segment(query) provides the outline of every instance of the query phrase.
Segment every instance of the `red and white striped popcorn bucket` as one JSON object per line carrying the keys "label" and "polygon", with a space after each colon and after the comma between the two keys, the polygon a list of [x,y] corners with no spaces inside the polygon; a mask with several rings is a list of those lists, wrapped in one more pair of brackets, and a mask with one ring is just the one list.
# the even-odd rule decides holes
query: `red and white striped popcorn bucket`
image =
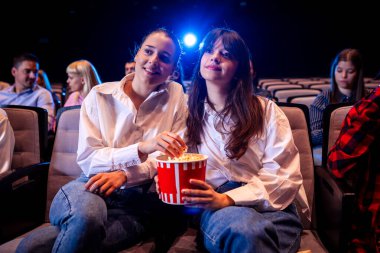
{"label": "red and white striped popcorn bucket", "polygon": [[160,190],[160,196],[162,201],[168,204],[181,205],[185,204],[182,200],[183,196],[181,192],[182,189],[188,189],[193,187],[189,182],[190,179],[196,179],[205,181],[206,167],[208,157],[206,155],[186,153],[185,155],[189,155],[195,159],[183,161],[179,160],[169,160],[167,155],[158,156],[156,159],[157,165],[158,178],[158,182]]}

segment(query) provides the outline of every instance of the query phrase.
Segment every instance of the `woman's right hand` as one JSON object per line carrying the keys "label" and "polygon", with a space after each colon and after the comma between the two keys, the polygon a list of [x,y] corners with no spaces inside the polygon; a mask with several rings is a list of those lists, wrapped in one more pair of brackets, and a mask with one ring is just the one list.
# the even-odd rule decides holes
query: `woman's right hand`
{"label": "woman's right hand", "polygon": [[163,153],[172,158],[181,156],[187,149],[186,145],[182,138],[178,135],[174,133],[165,131],[161,133],[154,138],[138,143],[138,151],[145,155],[151,154],[156,151],[159,151]]}

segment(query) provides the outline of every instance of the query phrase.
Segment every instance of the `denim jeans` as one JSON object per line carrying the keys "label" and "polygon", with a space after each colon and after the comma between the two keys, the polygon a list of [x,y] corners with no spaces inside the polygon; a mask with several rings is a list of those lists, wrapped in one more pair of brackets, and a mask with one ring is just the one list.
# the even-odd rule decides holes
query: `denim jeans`
{"label": "denim jeans", "polygon": [[[302,230],[302,226],[296,208],[295,204],[292,204],[285,209],[280,211],[274,211],[260,212],[250,207],[236,206],[232,206],[213,211],[207,210],[202,213],[200,223],[201,231],[205,248],[210,252],[222,252],[257,253],[261,252],[265,253],[284,252],[297,252],[300,244],[300,237]],[[216,190],[219,192],[224,192],[242,185],[234,182],[230,182]]]}
{"label": "denim jeans", "polygon": [[[180,207],[164,204],[158,198],[156,193],[147,191],[149,185],[140,186],[116,191],[109,197],[105,199],[98,195],[85,190],[84,185],[88,179],[83,176],[63,186],[54,197],[50,210],[50,221],[52,226],[36,231],[22,241],[16,251],[21,252],[99,252],[116,252],[133,245],[140,241],[148,234],[163,234],[167,231],[172,231],[169,225],[165,227],[167,219],[172,219],[176,225],[181,225],[181,211]],[[158,247],[164,245],[163,241],[158,241]],[[165,239],[175,237],[166,235]],[[162,225],[168,230],[162,229]],[[157,232],[159,229],[162,233]]]}

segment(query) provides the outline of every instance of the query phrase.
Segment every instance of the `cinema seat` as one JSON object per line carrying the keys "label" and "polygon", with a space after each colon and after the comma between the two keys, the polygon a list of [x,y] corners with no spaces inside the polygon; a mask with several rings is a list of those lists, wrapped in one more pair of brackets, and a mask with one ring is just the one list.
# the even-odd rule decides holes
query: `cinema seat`
{"label": "cinema seat", "polygon": [[[39,212],[40,222],[34,229],[38,229],[49,225],[49,211],[51,203],[55,195],[59,188],[68,182],[80,176],[81,170],[76,161],[76,155],[78,143],[80,111],[80,106],[73,106],[60,108],[57,115],[57,127],[51,162],[42,164],[42,169],[45,173],[49,170],[47,181],[47,191],[46,188],[46,183],[44,189],[40,189],[40,192],[34,192],[34,194],[38,196],[31,196],[39,201],[29,208]],[[19,235],[15,238],[6,242],[0,246],[0,253],[15,253],[18,245],[24,237],[28,235],[31,231],[25,231],[26,233]],[[154,244],[152,240],[146,240],[130,248],[121,251],[118,253],[132,253],[153,252]],[[24,199],[28,196],[18,196]],[[6,203],[2,203],[2,207],[7,205]]]}

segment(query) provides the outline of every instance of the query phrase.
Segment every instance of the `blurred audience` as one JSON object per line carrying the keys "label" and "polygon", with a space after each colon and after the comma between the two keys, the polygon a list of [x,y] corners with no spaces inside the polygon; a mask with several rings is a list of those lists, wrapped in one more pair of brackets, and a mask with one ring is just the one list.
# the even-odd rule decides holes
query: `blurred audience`
{"label": "blurred audience", "polygon": [[128,61],[130,62],[126,62],[125,65],[125,75],[127,75],[131,73],[135,72],[135,68],[136,62],[134,61]]}
{"label": "blurred audience", "polygon": [[11,85],[9,83],[2,81],[0,81],[0,90],[4,89],[9,87]]}
{"label": "blurred audience", "polygon": [[68,77],[67,82],[68,86],[68,90],[69,96],[64,105],[64,107],[77,105],[81,105],[84,99],[90,91],[94,86],[100,84],[101,82],[100,78],[93,64],[86,60],[79,60],[73,62],[69,64],[66,70]]}
{"label": "blurred audience", "polygon": [[0,162],[0,174],[5,173],[5,172],[10,170],[11,166],[13,153],[14,149],[15,140],[14,133],[6,113],[3,109],[0,108]]}
{"label": "blurred audience", "polygon": [[323,128],[322,123],[324,111],[328,104],[345,103],[353,103],[361,99],[365,95],[365,91],[363,71],[363,61],[360,52],[356,49],[344,49],[336,56],[331,66],[331,83],[330,89],[324,91],[316,97],[310,108],[310,113],[311,133],[313,146],[320,145],[322,144],[323,136]]}
{"label": "blurred audience", "polygon": [[352,207],[353,212],[351,228],[353,229],[349,252],[380,252],[380,161],[378,157],[380,148],[380,87],[377,87],[370,95],[362,99],[354,105],[348,113],[343,123],[343,127],[337,140],[330,152],[328,158],[328,167],[331,171],[333,175],[351,185],[356,192],[356,206]]}
{"label": "blurred audience", "polygon": [[15,57],[13,61],[13,65],[11,72],[14,77],[14,84],[4,90],[0,90],[0,105],[19,105],[41,107],[47,110],[48,116],[49,130],[53,130],[55,114],[55,104],[51,93],[46,89],[37,85],[37,78],[39,67],[39,60],[34,54],[26,53]]}
{"label": "blurred audience", "polygon": [[51,85],[47,74],[44,70],[41,69],[38,71],[37,84],[40,86],[46,89],[51,92],[55,105],[55,111],[56,111],[61,107],[62,99],[61,101],[62,95],[59,97],[57,95],[53,90]]}
{"label": "blurred audience", "polygon": [[182,65],[180,61],[179,61],[174,71],[169,75],[168,80],[174,81],[180,84],[181,84],[182,87],[184,92],[187,90],[184,84],[184,78],[183,80],[184,74],[184,73]]}
{"label": "blurred audience", "polygon": [[37,83],[38,85],[50,91],[52,91],[52,88],[48,77],[45,71],[41,69],[40,68],[38,72]]}

